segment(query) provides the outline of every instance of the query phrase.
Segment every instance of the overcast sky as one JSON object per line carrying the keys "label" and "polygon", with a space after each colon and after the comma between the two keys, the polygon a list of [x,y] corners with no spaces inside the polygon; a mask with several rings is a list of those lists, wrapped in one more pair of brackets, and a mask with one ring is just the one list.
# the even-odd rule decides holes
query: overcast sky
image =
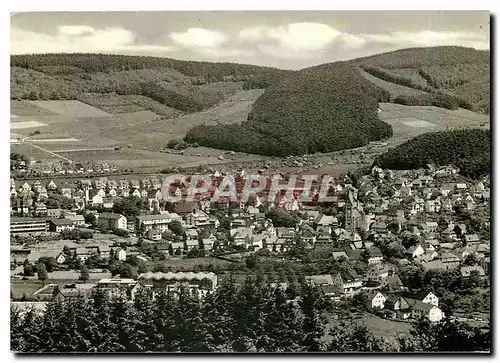
{"label": "overcast sky", "polygon": [[185,60],[227,61],[296,69],[323,63],[354,58],[409,47],[447,45],[459,45],[489,50],[489,13],[477,11],[354,11],[223,12],[142,12],[16,13],[11,16],[11,54],[77,52],[112,53],[161,56]]}

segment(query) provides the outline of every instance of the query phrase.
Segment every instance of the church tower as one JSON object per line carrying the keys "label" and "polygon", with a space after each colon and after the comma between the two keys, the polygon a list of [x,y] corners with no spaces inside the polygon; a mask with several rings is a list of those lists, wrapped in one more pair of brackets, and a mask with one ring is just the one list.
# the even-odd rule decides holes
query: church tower
{"label": "church tower", "polygon": [[345,206],[345,224],[344,228],[346,231],[348,235],[353,236],[356,232],[357,225],[356,224],[356,220],[353,213],[356,203],[355,198],[351,189],[349,189],[348,192],[348,197]]}

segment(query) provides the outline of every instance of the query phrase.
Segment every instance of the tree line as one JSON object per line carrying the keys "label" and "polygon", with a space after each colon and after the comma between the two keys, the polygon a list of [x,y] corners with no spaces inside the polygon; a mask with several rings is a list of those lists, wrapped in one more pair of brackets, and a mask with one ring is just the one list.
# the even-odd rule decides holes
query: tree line
{"label": "tree line", "polygon": [[458,167],[462,175],[474,178],[484,176],[490,173],[491,136],[489,130],[473,129],[465,129],[463,130],[457,130],[433,132],[420,135],[392,149],[381,155],[375,160],[374,164],[388,169],[413,169],[425,167],[429,164],[434,164],[443,166],[452,164]]}
{"label": "tree line", "polygon": [[329,352],[392,351],[489,350],[489,333],[448,320],[437,325],[421,321],[415,322],[410,341],[402,340],[396,345],[376,336],[363,325],[353,324],[348,326],[339,321],[328,327],[327,317],[333,306],[318,289],[305,283],[290,286],[285,290],[267,284],[258,278],[248,277],[239,287],[228,279],[213,293],[201,298],[183,288],[175,295],[162,289],[140,289],[131,303],[124,293],[111,298],[102,290],[96,290],[87,297],[82,296],[69,299],[53,299],[41,314],[32,309],[22,311],[16,308],[11,308],[11,350],[18,352],[238,352]]}

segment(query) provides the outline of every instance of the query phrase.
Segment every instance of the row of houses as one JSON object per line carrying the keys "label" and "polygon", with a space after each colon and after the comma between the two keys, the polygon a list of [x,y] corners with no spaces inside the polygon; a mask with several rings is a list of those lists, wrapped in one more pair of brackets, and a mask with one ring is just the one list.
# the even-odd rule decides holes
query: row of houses
{"label": "row of houses", "polygon": [[51,292],[55,298],[69,298],[89,295],[93,290],[98,289],[107,293],[109,297],[124,295],[133,301],[137,293],[142,289],[151,289],[154,291],[162,290],[168,292],[172,292],[175,296],[182,287],[190,293],[198,294],[198,296],[203,296],[216,290],[218,283],[217,275],[211,272],[176,272],[178,273],[147,272],[139,275],[137,279],[112,278],[108,279],[102,279],[94,284],[71,284],[59,287]]}

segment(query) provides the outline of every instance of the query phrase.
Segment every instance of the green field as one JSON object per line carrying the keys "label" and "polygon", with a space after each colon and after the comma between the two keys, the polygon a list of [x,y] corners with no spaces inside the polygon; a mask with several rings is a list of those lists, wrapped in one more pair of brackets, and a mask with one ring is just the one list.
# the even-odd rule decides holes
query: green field
{"label": "green field", "polygon": [[398,96],[416,96],[428,94],[428,93],[423,91],[408,87],[385,81],[370,74],[364,70],[360,69],[361,74],[368,80],[374,84],[388,91],[391,95],[391,100],[393,100]]}
{"label": "green field", "polygon": [[[378,107],[382,110],[378,114],[380,119],[390,124],[393,129],[393,137],[388,141],[393,146],[414,137],[424,133],[459,128],[489,126],[490,119],[488,115],[483,115],[470,111],[461,109],[457,110],[449,110],[432,106],[407,106],[390,103],[380,103]],[[419,127],[419,121],[424,121],[425,124],[429,124],[429,126]],[[415,122],[415,127],[411,126],[411,122]]]}
{"label": "green field", "polygon": [[[411,329],[411,322],[407,321],[397,321],[385,319],[373,314],[367,312],[359,313],[359,317],[353,318],[352,320],[348,319],[344,320],[353,324],[363,325],[370,329],[376,338],[383,338],[391,340],[396,339],[400,336],[408,335]],[[340,322],[332,317],[328,321],[328,327],[332,327],[337,325]]]}
{"label": "green field", "polygon": [[[133,112],[120,113],[113,115],[79,101],[11,101],[13,133],[13,138],[29,137],[25,141],[11,145],[11,152],[20,153],[39,160],[60,160],[51,152],[74,161],[82,162],[89,161],[104,162],[108,161],[125,168],[155,169],[181,165],[186,167],[207,164],[218,164],[228,160],[221,161],[216,158],[222,153],[216,150],[204,148],[195,149],[182,155],[168,154],[158,152],[172,139],[181,139],[191,127],[205,123],[232,123],[245,121],[254,101],[262,94],[264,90],[251,90],[238,92],[219,105],[205,111],[170,119],[155,113],[149,109],[155,109],[164,114],[170,113],[176,116],[180,114],[165,106],[141,96],[111,96],[99,98],[94,97],[110,107],[122,101],[122,105],[141,104]],[[236,90],[228,89],[227,85],[210,85],[214,91],[219,87],[230,95]],[[31,135],[36,131],[40,131],[39,135]],[[249,155],[241,160],[253,157]],[[116,146],[122,150],[114,150]],[[42,148],[36,148],[32,143]]]}

